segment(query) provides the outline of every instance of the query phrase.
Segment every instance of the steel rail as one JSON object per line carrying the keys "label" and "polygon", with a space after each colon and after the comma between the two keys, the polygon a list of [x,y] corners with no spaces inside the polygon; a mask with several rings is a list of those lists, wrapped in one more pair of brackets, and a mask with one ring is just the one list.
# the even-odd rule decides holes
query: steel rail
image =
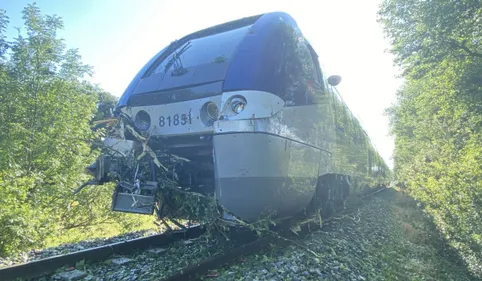
{"label": "steel rail", "polygon": [[83,250],[63,255],[55,256],[43,259],[15,265],[7,267],[0,268],[0,280],[4,281],[17,279],[19,278],[26,279],[38,277],[52,273],[59,268],[68,265],[74,265],[78,262],[83,260],[88,261],[96,261],[105,259],[114,254],[130,253],[131,251],[146,249],[150,247],[156,247],[165,246],[173,242],[185,239],[190,239],[198,237],[205,231],[201,226],[197,225],[186,229],[177,231],[144,237]]}

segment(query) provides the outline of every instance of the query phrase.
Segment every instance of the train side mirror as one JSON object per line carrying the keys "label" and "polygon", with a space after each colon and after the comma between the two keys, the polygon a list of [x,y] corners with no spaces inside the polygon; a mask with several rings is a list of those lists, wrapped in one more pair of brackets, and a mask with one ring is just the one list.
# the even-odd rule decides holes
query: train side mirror
{"label": "train side mirror", "polygon": [[341,76],[337,75],[333,75],[328,78],[328,84],[332,86],[337,86],[341,81]]}

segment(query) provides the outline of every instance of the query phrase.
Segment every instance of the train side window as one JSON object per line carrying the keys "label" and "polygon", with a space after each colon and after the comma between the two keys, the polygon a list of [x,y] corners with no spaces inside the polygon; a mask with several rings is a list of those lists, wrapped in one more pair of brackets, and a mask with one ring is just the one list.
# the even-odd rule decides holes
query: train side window
{"label": "train side window", "polygon": [[320,65],[318,58],[318,56],[316,52],[310,44],[307,44],[307,45],[309,49],[314,66],[314,70],[316,73],[316,78],[317,85],[322,94],[324,94],[325,93],[324,80]]}
{"label": "train side window", "polygon": [[317,67],[309,46],[302,36],[292,36],[287,43],[283,52],[283,76],[282,83],[284,84],[283,91],[283,98],[288,106],[310,105],[314,103],[314,94],[320,86],[319,75],[316,69]]}

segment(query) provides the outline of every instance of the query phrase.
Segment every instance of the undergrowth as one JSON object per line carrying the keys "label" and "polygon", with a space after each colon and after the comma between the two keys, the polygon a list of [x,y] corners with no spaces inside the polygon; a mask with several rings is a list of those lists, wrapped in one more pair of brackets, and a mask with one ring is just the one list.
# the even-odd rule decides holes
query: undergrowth
{"label": "undergrowth", "polygon": [[45,245],[43,248],[55,247],[64,244],[74,243],[86,240],[103,239],[121,235],[132,232],[152,230],[155,231],[163,231],[152,222],[156,220],[154,215],[149,216],[145,215],[131,214],[124,214],[127,216],[132,216],[132,220],[136,223],[128,226],[118,222],[113,222],[82,228],[62,231],[61,234],[55,237],[51,237],[45,241]]}
{"label": "undergrowth", "polygon": [[475,280],[468,272],[467,267],[455,250],[451,248],[447,242],[437,229],[431,217],[422,210],[415,200],[402,191],[389,190],[389,193],[393,193],[391,215],[395,224],[391,232],[390,237],[391,243],[387,243],[379,250],[382,254],[383,260],[387,265],[383,271],[383,275],[390,280]]}

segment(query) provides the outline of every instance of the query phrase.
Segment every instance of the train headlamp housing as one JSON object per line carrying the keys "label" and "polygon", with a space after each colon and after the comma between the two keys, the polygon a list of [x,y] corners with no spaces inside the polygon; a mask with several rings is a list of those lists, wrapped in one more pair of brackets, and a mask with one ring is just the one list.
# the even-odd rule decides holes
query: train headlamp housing
{"label": "train headlamp housing", "polygon": [[218,120],[219,116],[219,110],[217,105],[213,102],[207,102],[202,106],[200,114],[201,121],[203,122],[205,126],[212,126],[214,122]]}
{"label": "train headlamp housing", "polygon": [[[272,117],[282,110],[285,104],[283,100],[278,96],[269,92],[250,90],[241,90],[237,91],[223,92],[221,99],[220,121],[250,120],[257,119],[268,118]],[[225,126],[221,123],[232,124],[229,122],[218,122],[218,127],[215,128],[221,130],[219,126]],[[227,128],[222,129],[227,131]]]}
{"label": "train headlamp housing", "polygon": [[212,102],[210,102],[206,104],[206,111],[208,118],[214,121],[218,119],[219,111],[219,110],[216,104]]}
{"label": "train headlamp housing", "polygon": [[149,115],[146,111],[142,110],[136,114],[134,122],[135,126],[138,130],[143,131],[143,132],[148,130],[151,124],[151,119]]}
{"label": "train headlamp housing", "polygon": [[245,108],[247,104],[247,101],[242,97],[233,97],[231,101],[231,110],[236,114],[240,114]]}

